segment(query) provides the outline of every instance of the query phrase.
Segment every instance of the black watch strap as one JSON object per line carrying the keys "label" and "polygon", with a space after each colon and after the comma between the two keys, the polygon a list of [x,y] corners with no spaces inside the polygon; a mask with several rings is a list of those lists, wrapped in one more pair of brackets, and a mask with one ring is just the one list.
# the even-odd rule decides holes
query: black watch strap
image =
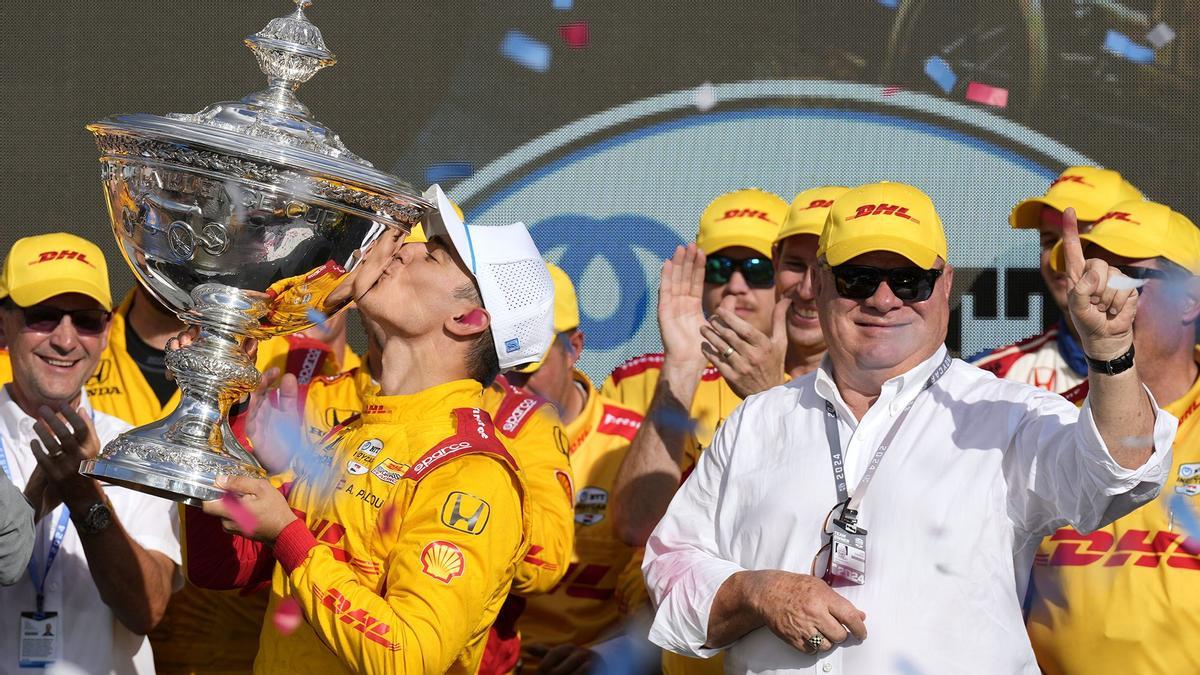
{"label": "black watch strap", "polygon": [[1107,361],[1098,360],[1085,355],[1090,370],[1097,373],[1108,375],[1116,375],[1129,369],[1134,364],[1134,348],[1132,344],[1127,352],[1117,358]]}

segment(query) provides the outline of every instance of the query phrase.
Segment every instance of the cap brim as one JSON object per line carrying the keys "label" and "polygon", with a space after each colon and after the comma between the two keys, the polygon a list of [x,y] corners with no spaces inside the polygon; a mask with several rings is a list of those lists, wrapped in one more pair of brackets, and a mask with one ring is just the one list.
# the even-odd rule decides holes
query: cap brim
{"label": "cap brim", "polygon": [[456,210],[439,185],[433,184],[422,196],[437,207],[427,213],[423,227],[427,240],[441,235],[447,239],[472,276],[477,276],[476,258],[470,233],[462,219],[458,217]]}
{"label": "cap brim", "polygon": [[933,269],[941,254],[933,249],[920,245],[910,240],[898,237],[879,235],[870,235],[842,241],[828,247],[824,253],[827,263],[832,266],[840,265],[861,255],[874,252],[892,252],[904,257],[923,269]]}
{"label": "cap brim", "polygon": [[55,296],[74,293],[81,294],[95,299],[105,311],[112,311],[111,297],[106,290],[81,278],[66,277],[37,281],[11,290],[9,294],[16,305],[24,307],[35,305]]}
{"label": "cap brim", "polygon": [[771,251],[773,242],[766,240],[751,241],[744,237],[735,235],[731,236],[719,236],[706,238],[704,251],[707,256],[728,248],[739,247],[749,248],[769,258],[773,255]]}
{"label": "cap brim", "polygon": [[[1119,236],[1101,234],[1099,237],[1089,233],[1080,236],[1081,245],[1085,248],[1089,244],[1097,246],[1113,254],[1130,259],[1146,259],[1169,256],[1157,248],[1142,241]],[[1050,257],[1051,269],[1059,274],[1065,271],[1065,256],[1063,250],[1063,244],[1059,240],[1052,249]]]}
{"label": "cap brim", "polygon": [[1015,229],[1037,229],[1041,223],[1041,212],[1043,207],[1048,206],[1060,212],[1064,212],[1068,208],[1074,208],[1078,220],[1092,222],[1099,220],[1106,212],[1106,208],[1076,200],[1043,196],[1024,200],[1016,205],[1010,213],[1010,226]]}

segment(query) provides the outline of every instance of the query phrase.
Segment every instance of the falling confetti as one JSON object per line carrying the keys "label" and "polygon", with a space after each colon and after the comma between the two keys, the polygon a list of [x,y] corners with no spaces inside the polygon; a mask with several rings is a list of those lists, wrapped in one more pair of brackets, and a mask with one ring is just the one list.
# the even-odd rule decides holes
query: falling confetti
{"label": "falling confetti", "polygon": [[919,669],[907,659],[901,656],[902,657],[897,657],[895,665],[895,672],[901,675],[922,675],[922,671]]}
{"label": "falling confetti", "polygon": [[393,504],[389,504],[381,510],[379,522],[379,531],[384,534],[389,534],[393,531],[395,524],[395,508]]}
{"label": "falling confetti", "polygon": [[895,85],[890,85],[885,87],[882,91],[883,97],[889,97],[894,95],[898,93],[903,90],[902,87]]}
{"label": "falling confetti", "polygon": [[302,620],[302,612],[299,603],[291,597],[287,597],[282,600],[276,608],[273,618],[274,627],[281,635],[288,635],[295,631],[299,626]]}
{"label": "falling confetti", "polygon": [[1145,40],[1155,47],[1155,49],[1160,49],[1174,39],[1176,34],[1167,24],[1159,22],[1145,37]]}
{"label": "falling confetti", "polygon": [[257,520],[253,514],[241,503],[237,496],[227,492],[221,498],[229,513],[231,519],[235,522],[242,533],[247,535],[255,530],[257,525]]}
{"label": "falling confetti", "polygon": [[1200,539],[1200,518],[1194,510],[1188,497],[1182,494],[1176,493],[1170,498],[1170,507],[1173,518],[1181,525],[1183,529],[1190,537]]}
{"label": "falling confetti", "polygon": [[1148,446],[1152,446],[1154,442],[1153,436],[1130,436],[1121,438],[1121,443],[1130,448],[1144,448]]}
{"label": "falling confetti", "polygon": [[500,47],[501,54],[518,64],[540,73],[544,73],[549,69],[551,54],[549,46],[522,33],[514,30],[507,33]]}
{"label": "falling confetti", "polygon": [[448,162],[440,162],[429,165],[425,171],[426,183],[432,184],[452,180],[461,180],[471,177],[474,173],[474,169],[472,164],[468,162],[458,161],[452,161]]}
{"label": "falling confetti", "polygon": [[559,33],[565,44],[572,49],[581,49],[587,47],[589,43],[589,28],[587,22],[580,21],[559,26]]}
{"label": "falling confetti", "polygon": [[1138,279],[1121,275],[1113,275],[1108,280],[1107,287],[1116,290],[1130,290],[1139,288],[1147,283],[1148,279]]}
{"label": "falling confetti", "polygon": [[1143,64],[1152,63],[1155,59],[1155,54],[1151,48],[1136,44],[1127,36],[1117,31],[1109,30],[1106,35],[1105,41],[1103,46],[1104,50],[1114,55],[1122,57],[1132,62]]}
{"label": "falling confetti", "polygon": [[1000,108],[1004,108],[1007,106],[1008,94],[1008,90],[990,85],[974,82],[969,82],[967,88],[965,98],[970,101]]}
{"label": "falling confetti", "polygon": [[694,89],[694,103],[697,109],[703,112],[715,107],[716,101],[715,90],[711,82],[705,82]]}
{"label": "falling confetti", "polygon": [[310,308],[307,313],[307,319],[314,324],[320,324],[325,322],[329,317],[315,308]]}
{"label": "falling confetti", "polygon": [[883,6],[888,8],[893,9],[897,8],[899,0],[878,0],[878,3]]}
{"label": "falling confetti", "polygon": [[566,11],[572,9],[573,5],[573,0],[552,0],[552,5],[553,9],[561,11]]}
{"label": "falling confetti", "polygon": [[924,68],[924,72],[945,94],[949,94],[957,81],[957,77],[947,62],[939,56],[931,56],[925,61]]}

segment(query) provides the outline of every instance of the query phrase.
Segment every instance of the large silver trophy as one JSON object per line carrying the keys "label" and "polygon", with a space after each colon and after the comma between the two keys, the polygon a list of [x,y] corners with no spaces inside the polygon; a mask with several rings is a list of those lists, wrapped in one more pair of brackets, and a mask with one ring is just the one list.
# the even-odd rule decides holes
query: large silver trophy
{"label": "large silver trophy", "polygon": [[258,385],[261,376],[242,348],[247,339],[263,339],[299,331],[344,308],[351,299],[352,273],[374,241],[388,226],[407,230],[431,209],[412,188],[351,153],[334,133],[313,119],[294,93],[299,85],[336,60],[303,12],[310,0],[297,0],[295,13],[271,21],[262,31],[246,39],[270,85],[238,102],[217,103],[196,114],[118,115],[87,126],[100,148],[105,197],[119,248],[142,284],[185,322],[200,329],[191,345],[167,353],[167,364],[183,392],[180,406],[164,420],[129,431],[107,445],[96,459],[85,462],[80,471],[99,479],[194,505],[224,494],[213,485],[218,474],[264,476],[264,470],[233,436],[226,417],[230,407]]}

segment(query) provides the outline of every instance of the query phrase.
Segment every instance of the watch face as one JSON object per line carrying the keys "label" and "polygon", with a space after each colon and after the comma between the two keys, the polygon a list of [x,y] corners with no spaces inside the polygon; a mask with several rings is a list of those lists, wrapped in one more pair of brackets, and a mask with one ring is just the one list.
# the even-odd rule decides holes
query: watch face
{"label": "watch face", "polygon": [[112,516],[111,511],[107,505],[103,503],[99,503],[92,506],[84,520],[85,529],[86,533],[93,534],[101,532],[110,525]]}

